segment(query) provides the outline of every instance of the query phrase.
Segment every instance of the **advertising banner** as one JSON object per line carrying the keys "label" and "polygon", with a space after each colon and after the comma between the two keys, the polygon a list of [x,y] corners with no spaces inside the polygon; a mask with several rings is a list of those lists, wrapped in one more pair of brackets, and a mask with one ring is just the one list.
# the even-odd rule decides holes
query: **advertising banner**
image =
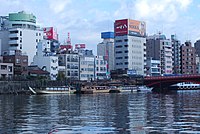
{"label": "advertising banner", "polygon": [[129,20],[129,25],[128,29],[129,33],[127,34],[131,35],[135,36],[133,35],[138,36],[146,36],[146,23],[141,21],[131,20]]}
{"label": "advertising banner", "polygon": [[82,49],[86,48],[86,45],[85,44],[75,44],[75,49],[84,48]]}
{"label": "advertising banner", "polygon": [[116,36],[127,35],[128,33],[128,19],[123,19],[125,20],[116,20],[114,25],[115,35]]}
{"label": "advertising banner", "polygon": [[44,35],[45,33],[46,38],[52,40],[50,39],[58,40],[57,35],[57,30],[55,28],[51,27],[47,27],[43,29],[44,31]]}
{"label": "advertising banner", "polygon": [[146,23],[142,21],[132,20],[128,19],[124,19],[122,20],[116,20],[115,23],[114,28],[115,32],[115,36],[129,35],[142,37],[146,36]]}

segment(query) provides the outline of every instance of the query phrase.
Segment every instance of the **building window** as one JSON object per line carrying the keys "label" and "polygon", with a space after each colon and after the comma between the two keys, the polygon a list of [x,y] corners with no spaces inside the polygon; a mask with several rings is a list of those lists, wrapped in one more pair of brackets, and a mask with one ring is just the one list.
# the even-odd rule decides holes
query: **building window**
{"label": "building window", "polygon": [[22,36],[22,31],[20,31],[20,36]]}
{"label": "building window", "polygon": [[121,44],[120,46],[116,46],[116,48],[122,48]]}
{"label": "building window", "polygon": [[27,63],[27,59],[23,59],[23,62],[26,63]]}
{"label": "building window", "polygon": [[6,70],[7,69],[7,65],[1,65],[1,70]]}
{"label": "building window", "polygon": [[122,51],[116,51],[116,53],[122,53]]}
{"label": "building window", "polygon": [[125,51],[123,52],[128,53],[128,50],[125,50],[127,51]]}
{"label": "building window", "polygon": [[20,59],[16,59],[16,63],[19,64],[20,63]]}
{"label": "building window", "polygon": [[125,59],[128,59],[128,56],[125,56]]}
{"label": "building window", "polygon": [[116,42],[122,42],[122,40],[116,40]]}
{"label": "building window", "polygon": [[128,65],[128,62],[123,63],[126,65]]}
{"label": "building window", "polygon": [[116,57],[116,59],[123,59],[123,57]]}

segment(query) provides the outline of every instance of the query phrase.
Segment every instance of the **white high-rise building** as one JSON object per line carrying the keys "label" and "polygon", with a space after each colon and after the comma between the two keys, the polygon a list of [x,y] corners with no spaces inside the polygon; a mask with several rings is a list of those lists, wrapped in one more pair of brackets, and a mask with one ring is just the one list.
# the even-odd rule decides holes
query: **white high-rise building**
{"label": "white high-rise building", "polygon": [[23,54],[29,55],[28,56],[29,65],[33,60],[33,56],[35,55],[36,51],[36,47],[38,42],[40,42],[43,38],[43,30],[38,28],[36,25],[36,18],[33,14],[29,14],[23,11],[22,12],[14,13],[10,13],[9,16],[1,16],[0,19],[1,28],[0,29],[0,39],[2,40],[1,43],[1,54],[4,55],[15,55],[15,51],[17,50],[21,50],[22,51],[22,55]]}
{"label": "white high-rise building", "polygon": [[114,50],[115,54],[115,70],[125,70],[133,72],[138,75],[146,75],[146,69],[145,71],[146,61],[146,26],[145,22],[138,21],[134,20],[126,19],[122,19],[124,20],[117,20],[116,19],[114,28],[115,30],[115,46]]}

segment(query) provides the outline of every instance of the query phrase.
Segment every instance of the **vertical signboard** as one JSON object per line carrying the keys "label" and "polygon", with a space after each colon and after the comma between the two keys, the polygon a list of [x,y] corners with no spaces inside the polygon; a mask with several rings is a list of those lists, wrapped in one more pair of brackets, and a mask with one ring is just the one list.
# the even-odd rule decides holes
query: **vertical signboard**
{"label": "vertical signboard", "polygon": [[44,35],[45,33],[46,38],[52,40],[50,39],[58,40],[57,36],[57,32],[55,28],[51,27],[47,27],[43,29],[44,31]]}

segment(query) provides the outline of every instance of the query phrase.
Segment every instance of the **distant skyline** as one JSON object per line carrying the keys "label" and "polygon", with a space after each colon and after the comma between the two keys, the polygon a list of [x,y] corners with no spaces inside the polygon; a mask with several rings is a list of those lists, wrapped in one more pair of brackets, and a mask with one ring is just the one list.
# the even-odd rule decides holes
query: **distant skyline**
{"label": "distant skyline", "polygon": [[42,27],[47,27],[52,26],[56,28],[58,32],[59,36],[59,40],[62,44],[67,38],[67,33],[70,32],[72,43],[73,45],[79,43],[85,43],[88,49],[93,49],[96,55],[97,44],[102,41],[100,37],[101,32],[113,31],[114,23],[115,20],[120,19],[130,18],[131,19],[145,21],[147,28],[147,34],[152,35],[158,33],[160,30],[169,39],[171,34],[176,34],[179,40],[183,43],[187,40],[191,40],[193,44],[197,39],[200,39],[200,1],[194,0],[94,0],[77,0],[79,1],[71,0],[0,0],[0,15],[3,16],[8,15],[8,13],[18,12],[23,10],[29,13],[33,13],[37,18],[37,24]]}

